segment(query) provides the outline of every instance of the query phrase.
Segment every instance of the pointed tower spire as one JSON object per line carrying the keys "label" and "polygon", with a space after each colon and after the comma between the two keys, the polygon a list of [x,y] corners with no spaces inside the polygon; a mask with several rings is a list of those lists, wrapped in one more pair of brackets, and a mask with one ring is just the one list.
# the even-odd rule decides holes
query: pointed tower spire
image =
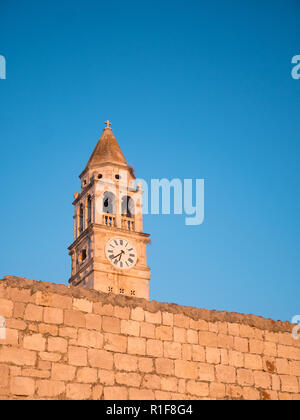
{"label": "pointed tower spire", "polygon": [[100,138],[87,164],[86,168],[89,168],[95,165],[102,163],[116,163],[116,164],[128,166],[128,164],[114,135],[110,126],[112,124],[108,119],[105,123],[106,125]]}

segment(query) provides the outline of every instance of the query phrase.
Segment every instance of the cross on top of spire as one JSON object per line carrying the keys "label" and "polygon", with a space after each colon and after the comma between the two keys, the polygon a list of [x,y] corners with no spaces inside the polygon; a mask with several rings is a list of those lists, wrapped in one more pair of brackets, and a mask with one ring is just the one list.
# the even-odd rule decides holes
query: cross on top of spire
{"label": "cross on top of spire", "polygon": [[111,123],[108,119],[105,123],[106,124],[106,128],[110,128]]}

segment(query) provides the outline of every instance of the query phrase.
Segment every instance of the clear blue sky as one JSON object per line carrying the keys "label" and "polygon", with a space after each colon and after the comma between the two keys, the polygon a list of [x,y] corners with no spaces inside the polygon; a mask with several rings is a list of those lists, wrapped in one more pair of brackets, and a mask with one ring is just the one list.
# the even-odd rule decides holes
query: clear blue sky
{"label": "clear blue sky", "polygon": [[197,227],[185,226],[184,216],[145,216],[145,231],[151,233],[152,244],[148,249],[148,260],[152,273],[150,288],[152,299],[205,308],[256,314],[276,319],[289,320],[300,311],[300,249],[299,146],[300,80],[291,79],[292,57],[300,52],[300,4],[298,0],[206,1],[66,1],[2,0],[0,4],[0,53],[7,59],[7,80],[0,80],[1,206],[0,276],[8,274],[66,284],[70,274],[70,262],[67,250],[73,239],[73,192],[79,190],[78,178],[102,132],[105,119],[111,119],[116,136],[128,162],[135,167],[137,176],[144,178],[205,178],[205,222]]}

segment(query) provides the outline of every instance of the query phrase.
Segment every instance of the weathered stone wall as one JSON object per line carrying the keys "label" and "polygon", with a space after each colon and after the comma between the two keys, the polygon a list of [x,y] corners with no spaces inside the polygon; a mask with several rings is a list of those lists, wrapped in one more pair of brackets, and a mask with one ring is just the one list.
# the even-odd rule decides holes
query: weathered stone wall
{"label": "weathered stone wall", "polygon": [[300,341],[291,337],[292,324],[276,322],[258,317],[224,312],[211,311],[106,294],[100,292],[11,277],[0,280],[0,313],[6,320],[7,332],[5,340],[0,340],[0,398],[25,399],[164,399],[300,399]]}

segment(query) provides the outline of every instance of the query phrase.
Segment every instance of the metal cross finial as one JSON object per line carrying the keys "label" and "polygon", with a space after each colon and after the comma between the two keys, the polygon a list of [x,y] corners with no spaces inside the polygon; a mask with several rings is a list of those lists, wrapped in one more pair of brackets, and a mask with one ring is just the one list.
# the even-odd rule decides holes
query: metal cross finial
{"label": "metal cross finial", "polygon": [[106,128],[110,128],[111,123],[108,119],[105,123],[106,124]]}

